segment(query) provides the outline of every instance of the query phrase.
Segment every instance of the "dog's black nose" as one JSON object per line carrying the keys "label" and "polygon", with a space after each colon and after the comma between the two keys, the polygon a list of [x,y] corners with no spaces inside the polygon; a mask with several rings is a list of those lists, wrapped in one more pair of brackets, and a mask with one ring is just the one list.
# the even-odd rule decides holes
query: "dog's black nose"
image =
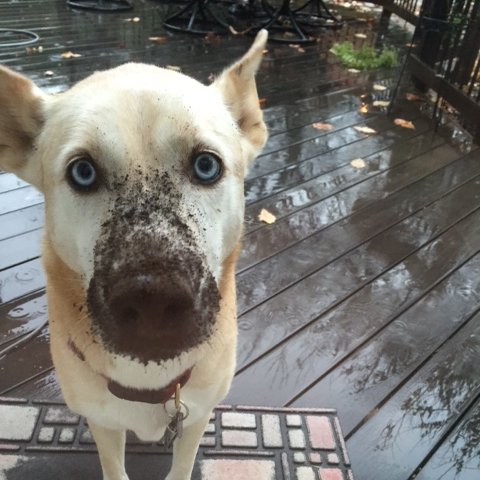
{"label": "dog's black nose", "polygon": [[118,328],[126,335],[131,335],[132,342],[138,341],[164,343],[169,347],[175,348],[183,342],[181,337],[188,334],[195,319],[193,293],[186,283],[170,276],[166,277],[147,275],[140,275],[125,279],[112,286],[111,294],[108,301],[110,313],[113,317]]}

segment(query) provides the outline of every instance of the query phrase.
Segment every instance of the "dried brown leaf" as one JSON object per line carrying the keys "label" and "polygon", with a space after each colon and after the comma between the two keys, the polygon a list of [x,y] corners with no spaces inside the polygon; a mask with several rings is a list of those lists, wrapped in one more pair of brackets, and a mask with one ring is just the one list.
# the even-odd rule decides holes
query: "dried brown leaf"
{"label": "dried brown leaf", "polygon": [[403,119],[397,118],[394,120],[394,124],[403,128],[410,129],[415,129],[415,128],[414,124],[410,121],[405,120]]}
{"label": "dried brown leaf", "polygon": [[159,44],[164,44],[168,41],[168,37],[164,36],[151,36],[153,37],[149,37],[149,40],[154,43]]}
{"label": "dried brown leaf", "polygon": [[406,93],[405,98],[410,101],[422,101],[423,99],[419,96],[415,94],[411,93]]}
{"label": "dried brown leaf", "polygon": [[208,32],[206,36],[204,37],[204,41],[209,44],[210,44],[215,47],[220,47],[222,41],[221,36],[217,35],[213,32]]}
{"label": "dried brown leaf", "polygon": [[275,223],[276,219],[275,215],[274,215],[267,210],[266,209],[262,209],[259,214],[258,216],[258,220],[265,223],[270,224],[271,224]]}
{"label": "dried brown leaf", "polygon": [[333,129],[333,127],[332,125],[327,123],[316,122],[312,124],[312,127],[318,130],[325,131],[329,131]]}
{"label": "dried brown leaf", "polygon": [[71,51],[66,51],[68,52],[64,52],[61,54],[61,58],[66,59],[68,59],[80,57],[83,55],[76,53],[75,53]]}
{"label": "dried brown leaf", "polygon": [[354,129],[361,133],[366,134],[375,134],[377,133],[376,130],[366,126],[355,126]]}
{"label": "dried brown leaf", "polygon": [[366,165],[365,161],[363,159],[359,158],[352,160],[350,163],[351,166],[358,169],[364,168]]}
{"label": "dried brown leaf", "polygon": [[389,106],[390,105],[390,101],[387,101],[377,100],[373,102],[373,106],[379,108],[385,108]]}

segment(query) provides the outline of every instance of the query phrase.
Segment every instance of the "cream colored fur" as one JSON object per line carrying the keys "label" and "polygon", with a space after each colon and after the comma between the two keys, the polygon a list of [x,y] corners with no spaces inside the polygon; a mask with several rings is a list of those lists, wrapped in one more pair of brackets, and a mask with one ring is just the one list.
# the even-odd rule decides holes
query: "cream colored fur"
{"label": "cream colored fur", "polygon": [[[209,88],[180,73],[141,64],[127,64],[111,70],[94,74],[59,96],[44,95],[28,79],[0,66],[0,167],[17,175],[36,186],[45,195],[46,213],[43,259],[46,273],[52,355],[63,394],[70,408],[87,417],[99,450],[104,480],[127,480],[124,464],[125,430],[133,430],[142,440],[157,440],[162,438],[168,419],[162,406],[122,400],[108,392],[106,376],[127,387],[161,389],[189,367],[194,366],[191,378],[182,390],[182,398],[192,411],[185,424],[184,436],[174,444],[174,458],[167,480],[188,480],[190,476],[199,442],[213,407],[225,396],[234,373],[236,337],[235,262],[239,247],[244,212],[243,181],[247,166],[264,145],[267,135],[259,105],[254,76],[259,66],[268,33],[262,30],[245,56],[227,70]],[[85,153],[96,159],[107,174],[127,174],[138,168],[145,172],[157,170],[170,172],[188,207],[200,212],[189,223],[220,290],[221,301],[213,335],[208,341],[168,361],[143,363],[107,351],[99,338],[93,338],[88,312],[75,307],[85,303],[86,291],[93,274],[94,248],[114,193],[107,190],[78,195],[66,180],[66,165],[73,157]],[[216,152],[224,161],[225,175],[214,189],[199,187],[176,175],[192,149],[199,143]],[[67,345],[72,340],[85,357],[83,362]]]}

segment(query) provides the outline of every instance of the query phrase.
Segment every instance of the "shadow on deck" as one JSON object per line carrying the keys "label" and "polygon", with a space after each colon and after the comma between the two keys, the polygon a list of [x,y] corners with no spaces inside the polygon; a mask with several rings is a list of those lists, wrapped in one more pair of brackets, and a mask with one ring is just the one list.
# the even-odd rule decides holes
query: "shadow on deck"
{"label": "shadow on deck", "polygon": [[[271,135],[263,154],[252,167],[246,181],[246,233],[237,273],[239,326],[238,373],[226,401],[235,404],[337,408],[357,480],[449,479],[472,480],[479,477],[480,437],[480,153],[475,145],[467,152],[454,145],[442,130],[436,133],[430,120],[421,113],[418,102],[398,101],[392,119],[370,104],[388,98],[396,78],[393,73],[355,74],[343,68],[328,51],[336,36],[353,38],[356,31],[375,36],[374,23],[367,18],[350,22],[340,33],[328,32],[320,43],[300,48],[270,43],[258,80],[260,96],[265,98],[265,116]],[[138,2],[133,13],[109,15],[70,11],[62,1],[0,2],[0,27],[32,29],[41,35],[42,51],[0,48],[0,63],[25,73],[49,92],[58,92],[95,71],[133,60],[181,67],[184,72],[204,82],[245,51],[250,38],[223,38],[219,45],[198,37],[165,34],[161,25],[165,7],[152,1]],[[34,189],[7,172],[0,175],[0,350],[41,326],[46,317],[46,304],[39,252],[43,221],[43,198]],[[48,351],[48,328],[43,328],[29,342],[0,359],[0,395],[58,401],[61,397]],[[256,217],[263,207],[278,217],[273,225],[261,224]],[[406,36],[392,28],[387,38],[392,42],[404,46]],[[415,129],[405,129],[393,124],[394,116],[413,121]],[[315,121],[331,124],[329,131],[313,128]],[[365,167],[355,169],[350,161],[363,158]],[[61,58],[66,50],[82,55],[76,58]],[[360,133],[358,126],[374,128],[375,134]],[[159,44],[148,39],[153,36],[166,36]],[[358,110],[362,102],[368,104],[365,114]],[[137,15],[139,22],[125,21]]]}

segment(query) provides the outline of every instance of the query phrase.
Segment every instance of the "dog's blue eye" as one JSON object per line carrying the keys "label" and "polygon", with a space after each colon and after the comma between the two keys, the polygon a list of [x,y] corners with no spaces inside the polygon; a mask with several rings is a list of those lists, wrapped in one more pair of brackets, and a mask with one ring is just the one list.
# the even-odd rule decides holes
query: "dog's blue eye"
{"label": "dog's blue eye", "polygon": [[199,181],[203,183],[212,183],[217,180],[220,176],[221,172],[221,164],[219,159],[210,153],[205,152],[200,154],[194,159],[193,168],[194,177]]}
{"label": "dog's blue eye", "polygon": [[90,160],[86,158],[80,158],[72,161],[68,166],[68,173],[69,179],[72,185],[76,188],[80,190],[87,190],[92,188],[96,184],[97,178],[97,174],[96,170],[94,166]]}

